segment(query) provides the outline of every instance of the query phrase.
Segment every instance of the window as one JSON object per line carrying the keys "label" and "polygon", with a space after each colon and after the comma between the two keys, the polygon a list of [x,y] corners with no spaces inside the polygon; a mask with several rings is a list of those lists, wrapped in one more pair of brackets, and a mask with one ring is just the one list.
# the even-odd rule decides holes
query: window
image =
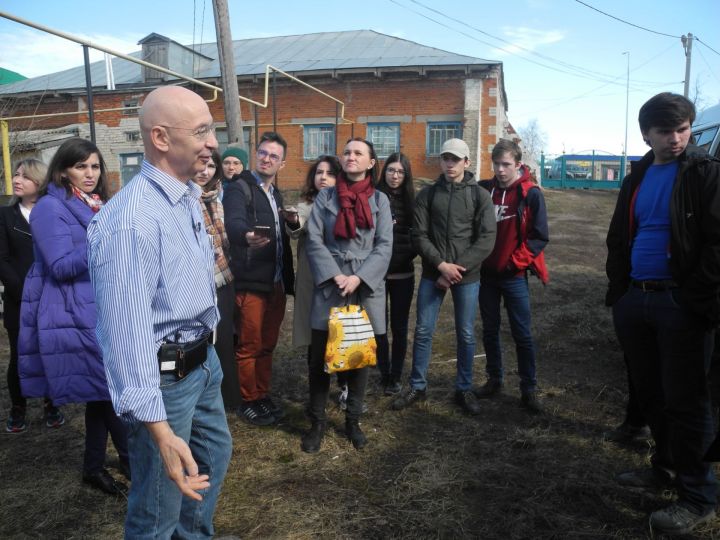
{"label": "window", "polygon": [[139,173],[144,155],[143,153],[130,153],[126,154],[120,154],[121,176],[121,180],[122,186],[125,186],[135,175]]}
{"label": "window", "polygon": [[128,142],[136,142],[141,140],[140,132],[138,131],[126,131],[128,132],[124,132],[125,136],[125,141]]}
{"label": "window", "polygon": [[304,145],[303,156],[305,160],[313,160],[322,155],[336,155],[335,140],[335,126],[331,124],[329,125],[316,125],[304,126]]}
{"label": "window", "polygon": [[695,140],[695,144],[699,147],[709,151],[713,141],[718,133],[718,126],[714,126],[698,133],[694,133]]}
{"label": "window", "polygon": [[[228,144],[227,126],[216,126],[215,134],[218,141],[219,147],[219,152],[221,155],[225,148]],[[251,139],[252,127],[248,126],[243,126],[243,140],[246,149],[251,148],[250,143]]]}
{"label": "window", "polygon": [[446,140],[454,138],[461,138],[462,135],[460,122],[429,122],[427,125],[427,145],[426,154],[429,156],[436,156],[440,155],[440,151],[443,144]]}
{"label": "window", "polygon": [[368,124],[367,129],[367,139],[373,143],[376,153],[379,158],[386,158],[391,154],[400,150],[400,123],[394,123],[392,124]]}
{"label": "window", "polygon": [[122,107],[125,108],[121,113],[125,116],[138,116],[138,111],[137,107],[139,107],[139,99],[129,99],[122,102]]}

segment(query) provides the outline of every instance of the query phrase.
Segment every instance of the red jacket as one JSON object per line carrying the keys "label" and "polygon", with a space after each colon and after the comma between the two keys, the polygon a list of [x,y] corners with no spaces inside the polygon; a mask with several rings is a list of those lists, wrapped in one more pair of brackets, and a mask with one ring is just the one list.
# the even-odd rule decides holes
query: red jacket
{"label": "red jacket", "polygon": [[[508,189],[515,189],[519,200],[517,207],[517,245],[510,255],[506,268],[508,275],[516,275],[517,273],[529,271],[534,274],[545,284],[550,280],[544,257],[544,249],[549,240],[546,206],[540,187],[533,182],[528,169],[524,165],[521,167],[522,177]],[[501,189],[494,177],[493,179],[481,181],[480,185],[490,192],[494,189]],[[499,231],[495,243],[495,250],[507,240]]]}

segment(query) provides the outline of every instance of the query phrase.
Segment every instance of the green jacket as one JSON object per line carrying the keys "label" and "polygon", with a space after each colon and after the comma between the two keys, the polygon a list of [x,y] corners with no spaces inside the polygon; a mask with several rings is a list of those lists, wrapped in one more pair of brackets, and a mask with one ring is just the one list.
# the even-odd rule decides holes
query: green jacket
{"label": "green jacket", "polygon": [[[481,264],[494,248],[496,229],[495,214],[492,201],[487,191],[480,188],[472,173],[466,172],[463,180],[458,183],[447,182],[442,174],[433,185],[423,188],[416,197],[412,238],[413,246],[422,259],[422,277],[435,280],[441,275],[437,268],[440,263],[447,262],[461,265],[467,269],[461,283],[471,283],[479,280]],[[431,197],[432,209],[427,208]]]}

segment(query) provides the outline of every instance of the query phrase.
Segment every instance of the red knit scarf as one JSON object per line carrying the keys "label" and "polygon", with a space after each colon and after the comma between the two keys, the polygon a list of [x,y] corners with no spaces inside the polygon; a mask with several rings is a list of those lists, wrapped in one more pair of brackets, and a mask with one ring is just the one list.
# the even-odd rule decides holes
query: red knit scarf
{"label": "red knit scarf", "polygon": [[349,239],[356,237],[356,228],[370,229],[374,226],[369,202],[369,198],[374,195],[375,189],[368,174],[362,181],[349,182],[342,171],[337,179],[336,188],[340,208],[334,228],[334,234],[336,238]]}

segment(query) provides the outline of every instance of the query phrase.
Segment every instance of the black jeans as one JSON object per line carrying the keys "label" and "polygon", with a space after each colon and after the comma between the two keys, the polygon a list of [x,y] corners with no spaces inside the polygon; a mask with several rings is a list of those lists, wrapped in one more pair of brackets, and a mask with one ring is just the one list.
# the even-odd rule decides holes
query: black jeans
{"label": "black jeans", "polygon": [[[311,420],[324,422],[326,418],[325,410],[330,384],[330,375],[324,371],[324,356],[329,332],[312,329],[311,342],[308,366],[309,382],[309,396],[310,400],[309,413]],[[348,390],[346,418],[354,420],[359,419],[362,413],[362,409],[369,373],[367,368],[345,371]]]}
{"label": "black jeans", "polygon": [[8,390],[10,395],[12,406],[16,406],[26,408],[26,399],[22,396],[18,368],[18,344],[19,328],[7,328],[10,353],[7,375]]}
{"label": "black jeans", "polygon": [[390,346],[387,337],[377,340],[377,364],[382,377],[390,377],[396,381],[400,381],[408,346],[408,331],[409,317],[413,296],[415,280],[413,276],[401,279],[386,279],[386,320],[389,321],[389,326],[392,333],[392,347],[390,355]]}
{"label": "black jeans", "polygon": [[625,353],[623,356],[627,371],[628,387],[628,400],[626,410],[625,423],[635,427],[645,426],[648,422],[641,408],[635,388],[630,375],[630,368],[629,359]]}
{"label": "black jeans", "polygon": [[708,376],[714,336],[703,320],[679,305],[674,296],[675,290],[646,292],[633,287],[613,306],[613,316],[616,333],[629,362],[630,376],[641,408],[649,423],[656,444],[653,465],[676,470],[679,500],[701,512],[714,508],[717,502],[717,487],[715,477],[710,464],[704,461],[704,456],[714,437]]}
{"label": "black jeans", "polygon": [[225,409],[235,409],[241,405],[240,390],[235,357],[235,326],[234,322],[235,294],[234,284],[231,283],[217,289],[217,303],[220,316],[220,320],[216,329],[216,336],[215,349],[220,361],[223,374],[221,389]]}
{"label": "black jeans", "polygon": [[85,473],[97,473],[104,467],[108,432],[109,432],[121,462],[128,463],[128,446],[127,431],[123,422],[117,417],[110,401],[96,401],[86,403],[85,416],[86,433],[85,442],[85,450],[83,468]]}

